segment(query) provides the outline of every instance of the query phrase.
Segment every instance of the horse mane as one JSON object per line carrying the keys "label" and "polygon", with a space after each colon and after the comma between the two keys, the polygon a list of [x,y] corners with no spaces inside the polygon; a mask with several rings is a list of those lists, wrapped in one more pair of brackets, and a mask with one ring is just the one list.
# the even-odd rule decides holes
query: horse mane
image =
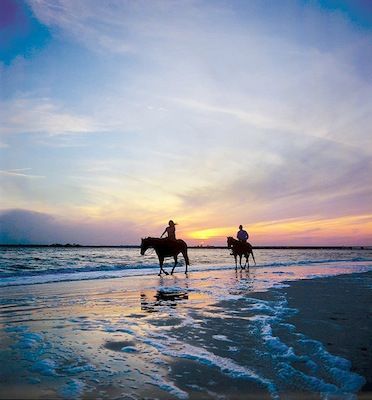
{"label": "horse mane", "polygon": [[157,241],[160,240],[164,240],[162,238],[154,237],[147,237],[142,240],[153,240]]}

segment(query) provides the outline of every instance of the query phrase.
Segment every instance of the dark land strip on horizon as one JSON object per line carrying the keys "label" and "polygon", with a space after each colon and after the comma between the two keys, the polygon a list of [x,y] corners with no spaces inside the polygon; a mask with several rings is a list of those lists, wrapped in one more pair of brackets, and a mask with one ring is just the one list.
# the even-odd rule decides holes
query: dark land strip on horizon
{"label": "dark land strip on horizon", "polygon": [[[0,244],[0,248],[20,248],[24,247],[29,248],[123,248],[125,249],[130,248],[134,248],[139,249],[141,245],[90,245],[68,244],[57,244],[45,245],[47,244]],[[367,245],[365,246],[253,246],[254,249],[287,250],[345,250],[372,250],[372,245]],[[228,246],[215,246],[212,245],[208,246],[188,246],[189,249],[228,249]]]}

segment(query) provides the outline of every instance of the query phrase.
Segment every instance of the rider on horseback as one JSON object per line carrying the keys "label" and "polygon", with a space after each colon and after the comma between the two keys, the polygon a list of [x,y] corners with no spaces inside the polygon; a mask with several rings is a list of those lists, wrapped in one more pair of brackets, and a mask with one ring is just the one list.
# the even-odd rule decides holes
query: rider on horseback
{"label": "rider on horseback", "polygon": [[241,225],[239,225],[239,231],[237,233],[237,239],[241,242],[242,242],[246,243],[249,237],[249,233],[248,235],[247,231],[243,230],[243,226]]}
{"label": "rider on horseback", "polygon": [[175,240],[176,240],[175,231],[176,230],[175,226],[176,224],[172,221],[174,220],[170,220],[169,222],[169,226],[165,229],[161,236],[162,239],[163,235],[167,233],[167,235],[166,239]]}
{"label": "rider on horseback", "polygon": [[[236,236],[239,241],[240,242],[241,242],[243,246],[246,244],[249,237],[249,233],[248,235],[247,231],[243,230],[243,226],[241,225],[239,225],[239,231],[238,231]],[[232,255],[233,255],[233,252],[229,253]]]}

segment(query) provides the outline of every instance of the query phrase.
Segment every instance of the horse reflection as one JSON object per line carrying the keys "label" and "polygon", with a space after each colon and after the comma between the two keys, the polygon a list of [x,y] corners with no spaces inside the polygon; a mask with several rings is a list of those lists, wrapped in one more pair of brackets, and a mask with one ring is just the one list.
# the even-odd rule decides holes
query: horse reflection
{"label": "horse reflection", "polygon": [[154,312],[158,312],[160,307],[165,306],[176,307],[179,301],[188,300],[188,292],[185,290],[179,290],[175,289],[169,290],[163,290],[161,289],[156,292],[156,294],[152,296],[148,296],[146,293],[142,292],[140,296],[141,298],[141,310],[151,313]]}

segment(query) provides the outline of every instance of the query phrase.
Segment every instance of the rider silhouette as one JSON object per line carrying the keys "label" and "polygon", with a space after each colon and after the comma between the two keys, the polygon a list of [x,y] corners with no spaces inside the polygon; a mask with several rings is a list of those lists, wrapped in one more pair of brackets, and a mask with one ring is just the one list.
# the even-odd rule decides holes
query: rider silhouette
{"label": "rider silhouette", "polygon": [[162,234],[161,237],[162,238],[164,234],[167,234],[167,239],[174,240],[176,240],[175,231],[176,230],[175,226],[176,224],[172,221],[174,220],[170,220],[169,222],[169,226],[167,227],[166,228]]}
{"label": "rider silhouette", "polygon": [[[239,241],[240,242],[245,245],[246,244],[249,237],[247,231],[243,230],[243,226],[241,225],[239,225],[239,231],[238,231],[236,236]],[[234,255],[232,251],[230,254],[233,255]]]}
{"label": "rider silhouette", "polygon": [[249,237],[249,233],[248,235],[247,231],[243,230],[243,226],[241,225],[239,225],[239,230],[236,235],[238,240],[241,242],[246,243]]}

